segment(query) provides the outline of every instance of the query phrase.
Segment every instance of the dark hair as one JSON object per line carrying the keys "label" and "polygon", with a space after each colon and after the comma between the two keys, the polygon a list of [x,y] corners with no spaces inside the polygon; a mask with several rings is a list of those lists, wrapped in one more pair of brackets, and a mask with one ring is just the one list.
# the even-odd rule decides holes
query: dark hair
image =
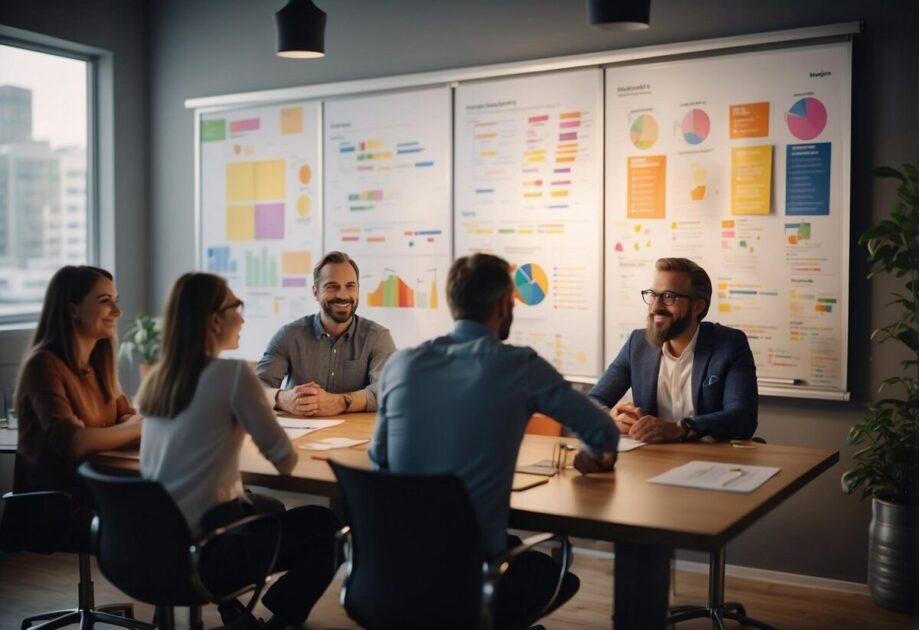
{"label": "dark hair", "polygon": [[488,254],[477,253],[471,256],[458,258],[452,265],[449,271],[447,282],[447,298],[452,316],[455,320],[465,319],[481,322],[487,321],[494,311],[495,306],[513,290],[510,264],[502,258]]}
{"label": "dark hair", "polygon": [[174,418],[189,405],[194,395],[201,373],[209,362],[208,349],[208,330],[212,316],[219,312],[228,292],[226,280],[221,277],[207,273],[186,273],[175,282],[168,297],[164,315],[161,358],[145,380],[138,394],[138,409],[142,414],[166,418]]}
{"label": "dark hair", "polygon": [[[20,369],[20,383],[22,371],[34,355],[40,352],[51,352],[59,358],[76,374],[80,373],[76,355],[76,327],[68,307],[81,303],[101,279],[113,280],[112,274],[104,269],[92,266],[68,266],[61,267],[52,277],[47,286],[41,311],[33,338]],[[115,340],[111,338],[98,339],[90,354],[89,363],[94,370],[105,399],[110,400],[120,393],[115,362]],[[19,399],[26,394],[18,390],[16,397],[17,409],[24,408],[24,400]]]}
{"label": "dark hair", "polygon": [[685,258],[661,258],[656,261],[656,270],[661,271],[670,271],[683,272],[689,275],[691,283],[690,294],[693,300],[704,300],[706,305],[698,317],[698,321],[702,321],[709,309],[711,303],[712,285],[710,278],[705,270],[692,260]]}
{"label": "dark hair", "polygon": [[358,265],[348,254],[340,251],[331,251],[324,256],[315,267],[313,271],[314,285],[318,287],[320,274],[323,267],[330,264],[349,263],[353,268],[359,283],[360,275]]}

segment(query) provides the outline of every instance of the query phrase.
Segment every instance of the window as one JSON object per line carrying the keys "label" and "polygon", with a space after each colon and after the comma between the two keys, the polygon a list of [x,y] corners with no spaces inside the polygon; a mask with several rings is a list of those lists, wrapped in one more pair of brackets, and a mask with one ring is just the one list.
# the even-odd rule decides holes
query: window
{"label": "window", "polygon": [[0,322],[26,321],[37,317],[48,280],[59,267],[68,264],[85,264],[95,259],[90,250],[95,204],[88,196],[91,159],[93,152],[89,107],[93,66],[89,58],[75,56],[72,52],[21,47],[18,43],[0,41],[0,288]]}

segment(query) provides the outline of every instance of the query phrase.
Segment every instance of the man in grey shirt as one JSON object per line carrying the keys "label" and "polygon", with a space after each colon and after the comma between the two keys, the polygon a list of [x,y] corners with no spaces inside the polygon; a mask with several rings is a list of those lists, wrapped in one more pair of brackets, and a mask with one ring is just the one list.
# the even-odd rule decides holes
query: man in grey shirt
{"label": "man in grey shirt", "polygon": [[[326,416],[344,413],[376,410],[378,381],[386,360],[396,349],[388,329],[355,314],[359,299],[359,272],[357,264],[344,252],[328,252],[315,267],[313,293],[320,305],[320,313],[309,315],[284,326],[274,335],[256,368],[257,374],[273,399],[276,410],[303,416]],[[281,389],[286,377],[288,389]]]}

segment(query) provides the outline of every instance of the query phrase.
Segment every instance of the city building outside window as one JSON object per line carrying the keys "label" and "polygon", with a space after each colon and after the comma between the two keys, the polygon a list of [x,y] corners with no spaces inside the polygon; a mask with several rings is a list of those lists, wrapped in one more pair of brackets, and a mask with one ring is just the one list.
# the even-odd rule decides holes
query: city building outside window
{"label": "city building outside window", "polygon": [[75,58],[71,53],[33,50],[0,40],[0,323],[34,320],[37,316],[48,280],[57,269],[66,264],[91,264],[96,261],[91,248],[96,213],[94,200],[89,198],[92,153],[89,110],[92,63],[87,59]]}

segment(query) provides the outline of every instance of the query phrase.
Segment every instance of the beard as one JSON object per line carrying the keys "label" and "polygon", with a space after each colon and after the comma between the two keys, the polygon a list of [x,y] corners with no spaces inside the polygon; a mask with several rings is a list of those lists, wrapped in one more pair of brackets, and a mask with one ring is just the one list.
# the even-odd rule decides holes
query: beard
{"label": "beard", "polygon": [[[647,342],[656,347],[662,347],[664,343],[680,335],[689,328],[692,320],[692,314],[691,310],[683,316],[678,318],[666,311],[654,312],[649,313],[648,316],[645,334]],[[654,318],[655,315],[665,315],[669,318],[660,323],[655,323]]]}
{"label": "beard", "polygon": [[[331,319],[337,323],[345,323],[349,321],[355,313],[357,305],[357,300],[331,300],[321,302],[321,307],[324,313]],[[340,314],[333,309],[333,305],[337,304],[349,304],[351,307],[346,315]]]}
{"label": "beard", "polygon": [[509,336],[511,327],[513,320],[513,314],[512,309],[501,323],[498,332],[498,336],[501,341],[507,340]]}

